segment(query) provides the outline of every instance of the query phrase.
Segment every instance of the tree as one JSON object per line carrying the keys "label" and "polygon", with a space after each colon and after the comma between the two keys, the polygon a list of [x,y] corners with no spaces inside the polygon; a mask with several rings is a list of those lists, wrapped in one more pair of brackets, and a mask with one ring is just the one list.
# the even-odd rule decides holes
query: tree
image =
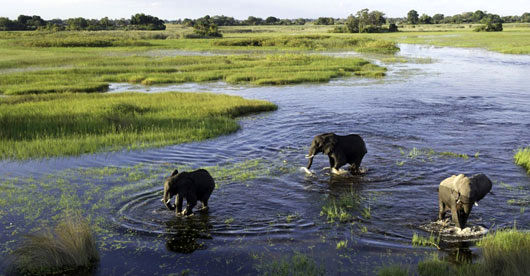
{"label": "tree", "polygon": [[526,12],[527,13],[523,13],[521,16],[521,22],[525,22],[529,23],[530,21],[530,13]]}
{"label": "tree", "polygon": [[222,37],[222,35],[218,30],[218,25],[214,23],[213,19],[208,16],[209,15],[206,16],[195,20],[195,23],[193,27],[194,28],[194,32],[199,35],[205,37]]}
{"label": "tree", "polygon": [[438,24],[442,23],[444,19],[444,15],[442,14],[435,14],[434,16],[433,14],[432,20],[434,24]]}
{"label": "tree", "polygon": [[305,25],[306,21],[307,20],[303,18],[299,18],[295,20],[294,23],[294,24],[299,25]]}
{"label": "tree", "polygon": [[432,24],[432,19],[429,15],[425,14],[421,14],[423,15],[419,18],[419,23],[424,24]]}
{"label": "tree", "polygon": [[245,25],[262,25],[263,23],[263,19],[261,18],[256,17],[252,16],[250,16],[242,23]]}
{"label": "tree", "polygon": [[349,15],[346,21],[346,27],[349,33],[358,33],[359,31],[359,19],[351,14]]}
{"label": "tree", "polygon": [[70,30],[85,30],[88,26],[88,24],[87,20],[81,17],[77,17],[79,18],[73,18],[67,19],[67,29]]}
{"label": "tree", "polygon": [[410,10],[407,15],[407,22],[411,24],[418,24],[419,18],[417,11],[413,10]]}
{"label": "tree", "polygon": [[474,22],[480,22],[486,15],[483,11],[479,10],[478,10],[474,12],[471,17],[473,23]]}
{"label": "tree", "polygon": [[317,25],[334,25],[334,19],[330,17],[319,17],[315,22],[314,24]]}
{"label": "tree", "polygon": [[272,16],[270,16],[265,19],[265,24],[270,25],[274,25],[279,23],[280,19],[277,18]]}
{"label": "tree", "polygon": [[163,20],[161,20],[157,17],[152,16],[150,15],[146,15],[142,13],[139,13],[132,16],[131,17],[130,24],[134,26],[134,28],[138,29],[151,30],[165,30],[166,27]]}

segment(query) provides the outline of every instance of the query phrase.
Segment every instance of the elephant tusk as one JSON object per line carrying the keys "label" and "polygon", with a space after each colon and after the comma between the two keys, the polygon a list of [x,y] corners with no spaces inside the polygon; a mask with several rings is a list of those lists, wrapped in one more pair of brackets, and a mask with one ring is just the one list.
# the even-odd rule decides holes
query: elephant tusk
{"label": "elephant tusk", "polygon": [[167,204],[169,204],[171,199],[168,199],[166,203]]}
{"label": "elephant tusk", "polygon": [[476,202],[473,204],[476,206],[478,206],[478,203]]}
{"label": "elephant tusk", "polygon": [[305,158],[308,159],[312,158],[315,156],[313,155],[305,155]]}

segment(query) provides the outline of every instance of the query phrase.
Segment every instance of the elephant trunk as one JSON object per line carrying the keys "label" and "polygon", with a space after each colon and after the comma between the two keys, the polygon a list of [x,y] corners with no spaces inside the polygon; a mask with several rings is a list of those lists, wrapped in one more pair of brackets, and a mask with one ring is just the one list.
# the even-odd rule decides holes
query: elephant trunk
{"label": "elephant trunk", "polygon": [[176,207],[170,203],[171,197],[169,189],[169,184],[167,181],[164,186],[164,193],[163,198],[162,200],[165,206],[170,210],[175,210]]}
{"label": "elephant trunk", "polygon": [[305,157],[310,160],[308,160],[307,169],[309,170],[312,164],[315,153],[316,155],[316,151],[312,146],[309,151],[309,154],[305,156]]}

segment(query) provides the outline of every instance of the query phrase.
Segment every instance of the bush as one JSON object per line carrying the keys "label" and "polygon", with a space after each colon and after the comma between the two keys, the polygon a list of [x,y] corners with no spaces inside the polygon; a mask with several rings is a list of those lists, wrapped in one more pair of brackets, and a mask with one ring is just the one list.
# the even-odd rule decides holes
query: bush
{"label": "bush", "polygon": [[78,215],[63,219],[53,231],[49,229],[41,233],[26,236],[19,247],[11,254],[9,264],[10,274],[34,275],[53,274],[74,274],[77,272],[90,270],[99,259],[99,254],[96,247],[95,238],[93,237],[89,223]]}
{"label": "bush", "polygon": [[476,27],[474,30],[476,32],[480,32],[484,31],[489,32],[496,32],[504,30],[501,22],[491,23],[493,22],[488,22],[484,25],[481,25]]}

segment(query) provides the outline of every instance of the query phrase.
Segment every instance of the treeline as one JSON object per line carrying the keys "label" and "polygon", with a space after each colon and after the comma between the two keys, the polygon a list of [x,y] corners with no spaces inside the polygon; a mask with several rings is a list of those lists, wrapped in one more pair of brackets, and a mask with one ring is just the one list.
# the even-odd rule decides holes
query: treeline
{"label": "treeline", "polygon": [[244,20],[239,20],[232,17],[221,15],[211,16],[207,15],[207,16],[195,19],[186,18],[173,21],[170,21],[171,23],[180,24],[191,27],[195,26],[199,22],[209,21],[218,26],[244,26],[267,25],[303,25],[307,22],[312,20],[303,18],[293,19],[282,19],[270,16],[265,19],[258,17],[250,16]]}
{"label": "treeline", "polygon": [[530,13],[526,12],[519,16],[504,16],[502,17],[496,14],[488,13],[484,11],[478,10],[474,12],[466,12],[451,16],[446,16],[442,14],[435,14],[431,16],[424,13],[420,16],[416,10],[411,10],[407,13],[407,17],[401,18],[394,18],[390,20],[396,23],[421,24],[460,24],[464,23],[477,24],[487,24],[488,22],[497,23],[530,23]]}
{"label": "treeline", "polygon": [[5,17],[0,17],[0,31],[42,30],[60,31],[67,30],[88,30],[92,31],[105,30],[165,30],[166,27],[164,21],[156,17],[141,13],[133,15],[130,19],[110,19],[106,17],[99,19],[86,19],[81,17],[68,19],[64,20],[60,19],[44,20],[40,16],[34,15],[33,16],[21,15],[15,20],[11,20]]}

